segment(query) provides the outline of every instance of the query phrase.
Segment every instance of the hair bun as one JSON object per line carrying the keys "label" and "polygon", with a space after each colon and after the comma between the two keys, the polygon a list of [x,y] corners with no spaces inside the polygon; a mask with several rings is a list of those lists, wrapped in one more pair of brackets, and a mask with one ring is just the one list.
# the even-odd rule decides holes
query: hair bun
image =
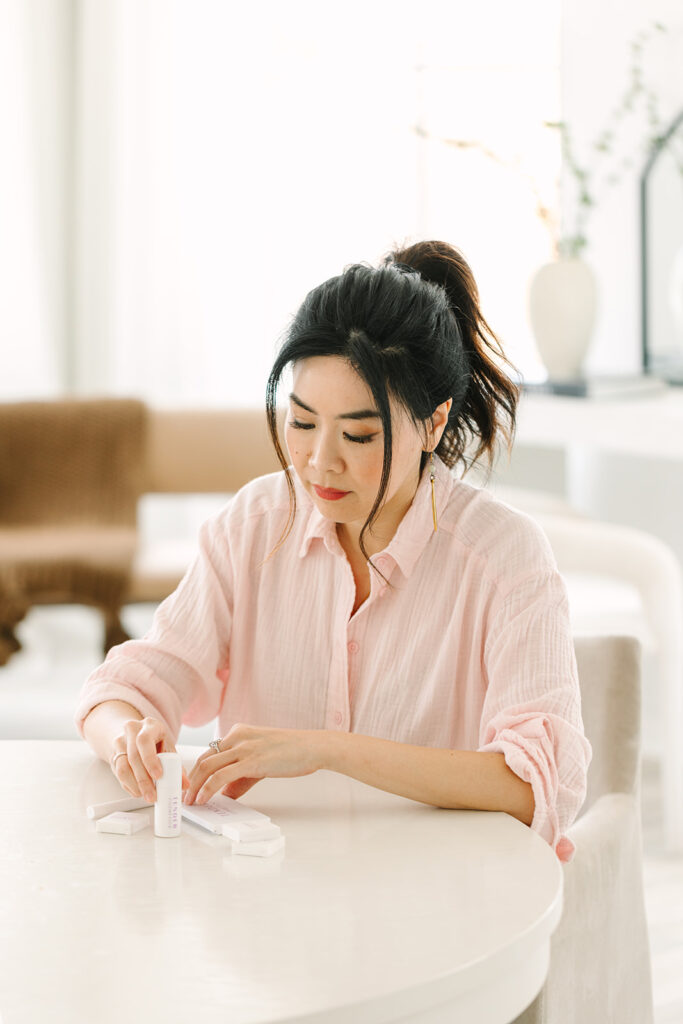
{"label": "hair bun", "polygon": [[415,274],[420,276],[420,271],[416,268],[402,261],[396,261],[391,256],[387,262],[388,262],[402,273]]}

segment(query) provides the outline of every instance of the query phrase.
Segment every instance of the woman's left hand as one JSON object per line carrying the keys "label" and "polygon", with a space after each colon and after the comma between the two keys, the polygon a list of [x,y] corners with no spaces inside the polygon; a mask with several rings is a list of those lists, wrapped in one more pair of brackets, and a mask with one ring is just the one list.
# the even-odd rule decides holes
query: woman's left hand
{"label": "woman's left hand", "polygon": [[321,749],[323,732],[319,730],[300,730],[258,727],[236,724],[220,742],[220,752],[209,749],[199,757],[189,774],[189,787],[184,798],[185,802],[203,804],[219,791],[235,799],[242,795],[259,780],[268,777],[295,777],[313,773],[322,767]]}

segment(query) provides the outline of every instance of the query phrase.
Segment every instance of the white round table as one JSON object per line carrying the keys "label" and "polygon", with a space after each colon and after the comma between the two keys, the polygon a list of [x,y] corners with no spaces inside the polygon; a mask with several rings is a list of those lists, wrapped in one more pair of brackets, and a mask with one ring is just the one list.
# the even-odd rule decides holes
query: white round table
{"label": "white round table", "polygon": [[[551,935],[562,914],[562,869],[549,845],[507,814],[437,809],[388,794],[328,771],[296,779],[262,780],[241,801],[270,815],[286,835],[286,850],[270,858],[233,856],[229,841],[185,822],[180,839],[155,838],[152,826],[130,837],[97,833],[85,806],[125,795],[109,770],[82,741],[0,741],[0,788],[4,818],[0,839],[0,1015],[3,1024],[61,1024],[134,1022],[256,1024],[293,1022],[367,1024],[397,1020],[433,1024],[456,1021],[501,1024],[511,1021],[535,998],[547,974]],[[179,747],[188,769],[202,748]]]}

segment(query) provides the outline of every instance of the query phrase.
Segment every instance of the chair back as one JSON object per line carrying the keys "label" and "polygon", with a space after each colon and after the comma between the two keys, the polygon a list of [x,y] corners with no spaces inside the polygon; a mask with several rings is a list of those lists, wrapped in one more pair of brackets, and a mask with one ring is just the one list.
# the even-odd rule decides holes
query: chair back
{"label": "chair back", "polygon": [[609,792],[639,793],[641,746],[641,645],[636,637],[624,636],[578,636],[574,638],[582,703],[582,713],[585,733],[594,751],[588,773],[588,788],[582,814],[602,795]]}
{"label": "chair back", "polygon": [[[271,443],[264,409],[218,409],[210,410],[188,409],[151,409],[149,413],[146,491],[160,493],[234,493],[251,480],[264,474],[280,471],[281,467]],[[278,409],[278,424],[282,424],[286,410]]]}

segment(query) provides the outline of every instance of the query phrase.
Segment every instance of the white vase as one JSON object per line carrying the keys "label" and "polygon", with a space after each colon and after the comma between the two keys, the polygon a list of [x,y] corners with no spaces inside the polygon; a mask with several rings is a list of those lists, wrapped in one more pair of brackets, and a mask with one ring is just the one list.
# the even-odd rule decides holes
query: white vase
{"label": "white vase", "polygon": [[535,273],[529,284],[528,297],[529,316],[539,353],[551,381],[578,380],[582,375],[582,366],[590,345],[597,311],[597,288],[594,275],[590,267],[581,259],[562,259],[543,266]]}

